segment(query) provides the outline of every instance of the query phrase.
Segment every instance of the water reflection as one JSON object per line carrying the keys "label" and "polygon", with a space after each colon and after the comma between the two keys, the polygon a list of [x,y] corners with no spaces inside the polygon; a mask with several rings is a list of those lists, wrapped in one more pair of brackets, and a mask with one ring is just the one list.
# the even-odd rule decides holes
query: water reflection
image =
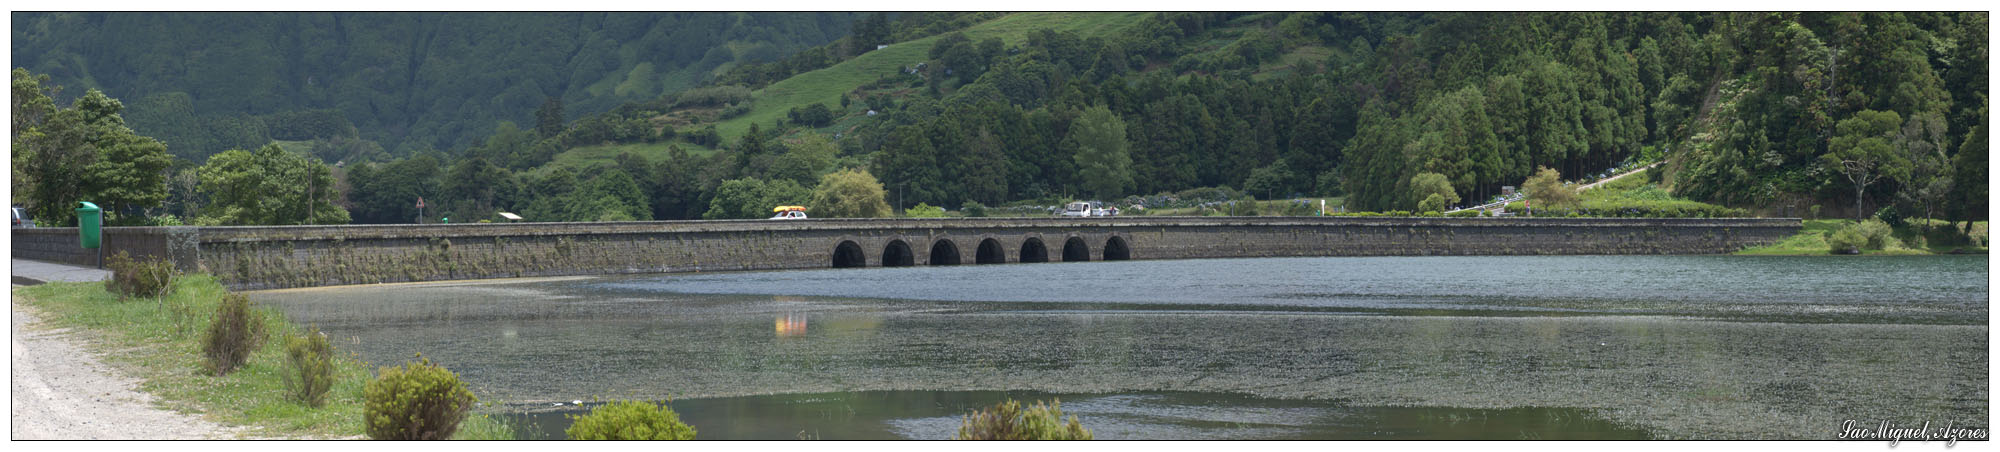
{"label": "water reflection", "polygon": [[[948,439],[955,435],[965,413],[1011,398],[1017,400],[1060,400],[1064,414],[1077,416],[1097,439],[1302,439],[1327,440],[1378,439],[1562,439],[1589,440],[1648,439],[1647,432],[1611,423],[1587,410],[1560,408],[1472,409],[1425,407],[1358,407],[1335,401],[1270,399],[1218,393],[1148,392],[1108,395],[986,391],[867,391],[674,400],[666,403],[699,432],[698,439],[793,439],[852,440],[891,439]],[[570,422],[566,416],[585,412],[588,406],[502,416],[516,426],[521,439],[561,439]]]}
{"label": "water reflection", "polygon": [[802,313],[792,313],[788,312],[777,316],[775,323],[775,333],[777,337],[799,337],[806,335],[807,325],[807,315]]}
{"label": "water reflection", "polygon": [[[575,400],[679,400],[693,407],[725,398],[741,408],[702,426],[704,439],[715,429],[750,429],[788,404],[743,396],[928,391],[948,407],[870,416],[873,427],[835,426],[828,430],[876,431],[883,437],[928,437],[981,397],[953,395],[1012,389],[1059,393],[1078,409],[1155,403],[1114,397],[1164,391],[1343,401],[1345,408],[1310,408],[1344,420],[1298,425],[1136,421],[1130,437],[1306,438],[1338,431],[1374,431],[1415,413],[1363,407],[1436,406],[1492,408],[1577,407],[1669,437],[1818,437],[1830,415],[1987,421],[1986,261],[1976,258],[1764,259],[1587,256],[1483,258],[1345,258],[1162,261],[634,276],[556,280],[348,287],[252,293],[255,301],[278,307],[299,324],[316,324],[373,365],[393,365],[419,352],[465,377],[482,400],[515,407]],[[1125,413],[1159,409],[1105,408],[1103,432],[1124,432]],[[1220,410],[1239,402],[1183,397],[1168,405]],[[796,430],[752,430],[732,437],[795,438]],[[1437,419],[1479,419],[1473,412],[1438,412]],[[836,417],[847,405],[808,405]]]}

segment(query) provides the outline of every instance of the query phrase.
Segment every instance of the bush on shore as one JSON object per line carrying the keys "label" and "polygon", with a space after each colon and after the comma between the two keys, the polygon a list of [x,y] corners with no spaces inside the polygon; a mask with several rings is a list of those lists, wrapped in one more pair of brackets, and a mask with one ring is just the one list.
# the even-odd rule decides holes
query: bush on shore
{"label": "bush on shore", "polygon": [[251,312],[248,297],[241,294],[225,293],[202,339],[204,366],[214,376],[224,376],[242,366],[262,342],[264,335],[263,317]]}
{"label": "bush on shore", "polygon": [[1093,440],[1091,432],[1083,428],[1076,417],[1070,416],[1065,423],[1059,399],[1046,405],[1040,401],[1023,411],[1019,402],[1010,399],[1001,403],[965,416],[956,439],[964,440]]}
{"label": "bush on shore", "polygon": [[106,289],[122,298],[131,297],[159,298],[170,294],[174,288],[172,281],[180,275],[172,263],[161,259],[152,259],[134,260],[125,250],[121,250],[106,260],[105,265],[112,271],[112,278],[106,282]]}
{"label": "bush on shore", "polygon": [[335,371],[333,349],[326,335],[314,327],[302,335],[288,336],[285,343],[288,371],[284,376],[288,397],[314,408],[322,407],[335,380]]}
{"label": "bush on shore", "polygon": [[570,416],[574,424],[564,432],[571,440],[693,440],[697,431],[680,420],[677,414],[669,408],[651,403],[636,401],[615,401],[592,409],[587,415]]}
{"label": "bush on shore", "polygon": [[364,389],[364,421],[369,438],[381,440],[442,440],[451,438],[477,400],[455,373],[419,357],[420,362],[408,362],[401,366],[383,368],[379,376],[369,382]]}

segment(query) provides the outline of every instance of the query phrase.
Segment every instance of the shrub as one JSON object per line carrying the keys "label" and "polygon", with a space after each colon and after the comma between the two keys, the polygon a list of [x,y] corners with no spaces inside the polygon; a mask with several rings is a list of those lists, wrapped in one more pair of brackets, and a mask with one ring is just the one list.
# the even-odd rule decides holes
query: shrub
{"label": "shrub", "polygon": [[1833,254],[1858,254],[1863,246],[1867,245],[1867,238],[1860,232],[1858,227],[1850,226],[1838,230],[1827,237],[1826,241],[1829,246],[1829,252]]}
{"label": "shrub", "polygon": [[1286,203],[1281,213],[1283,216],[1314,216],[1318,214],[1319,207],[1317,203],[1310,200],[1295,200],[1294,202]]}
{"label": "shrub", "polygon": [[1478,217],[1483,216],[1484,211],[1480,210],[1463,210],[1461,211],[1451,212],[1443,215],[1447,217]]}
{"label": "shrub", "polygon": [[1446,207],[1446,200],[1440,194],[1432,193],[1418,203],[1416,211],[1428,214],[1433,214],[1443,211]]}
{"label": "shrub", "polygon": [[572,440],[693,440],[697,430],[681,421],[676,413],[669,408],[651,403],[635,401],[615,401],[595,408],[585,416],[570,416],[574,424],[564,432]]}
{"label": "shrub", "polygon": [[290,372],[284,376],[289,398],[315,408],[323,406],[335,378],[332,348],[326,335],[314,327],[301,336],[287,336],[285,344]]}
{"label": "shrub", "polygon": [[1808,208],[1808,211],[1810,218],[1816,220],[1820,218],[1821,205],[1813,205]]}
{"label": "shrub", "polygon": [[419,356],[420,362],[407,362],[403,366],[383,368],[378,377],[368,382],[364,390],[364,419],[368,436],[380,440],[442,440],[451,438],[477,399],[454,373]]}
{"label": "shrub", "polygon": [[1560,179],[1559,171],[1543,167],[1538,167],[1537,172],[1523,183],[1523,189],[1536,205],[1551,208],[1562,207],[1576,204],[1579,195],[1574,187],[1564,185]]}
{"label": "shrub", "polygon": [[1010,399],[994,406],[977,411],[964,417],[956,439],[965,440],[1091,440],[1093,435],[1081,426],[1078,419],[1072,415],[1064,422],[1059,399],[1045,406],[1040,400],[1024,411],[1018,402]]}
{"label": "shrub", "polygon": [[106,261],[106,266],[112,270],[112,278],[106,284],[108,290],[119,295],[122,300],[125,296],[157,298],[170,294],[175,286],[171,283],[179,274],[172,263],[161,259],[133,260],[126,251],[121,250]]}
{"label": "shrub", "polygon": [[264,334],[262,318],[250,310],[248,296],[231,293],[224,296],[202,339],[204,365],[214,376],[224,376],[240,367],[260,344]]}
{"label": "shrub", "polygon": [[925,203],[920,203],[917,205],[905,210],[905,216],[909,218],[942,218],[946,216],[943,208],[929,205]]}
{"label": "shrub", "polygon": [[1894,206],[1885,206],[1877,211],[1874,216],[1881,221],[1892,227],[1901,227],[1905,225],[1903,216],[1898,212]]}
{"label": "shrub", "polygon": [[984,204],[974,201],[966,201],[961,205],[960,212],[966,217],[984,217],[988,215],[987,208]]}
{"label": "shrub", "polygon": [[1866,249],[1879,250],[1899,245],[1899,241],[1892,236],[1893,230],[1889,224],[1879,220],[1870,219],[1854,226],[1866,240]]}

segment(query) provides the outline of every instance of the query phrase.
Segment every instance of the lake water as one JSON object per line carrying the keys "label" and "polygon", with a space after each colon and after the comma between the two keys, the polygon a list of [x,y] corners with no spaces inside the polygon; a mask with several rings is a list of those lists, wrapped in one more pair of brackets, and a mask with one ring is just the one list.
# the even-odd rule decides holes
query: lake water
{"label": "lake water", "polygon": [[627,276],[339,287],[259,292],[252,297],[339,338],[337,345],[377,365],[392,365],[420,353],[464,376],[492,412],[511,413],[525,435],[558,436],[575,400],[667,400],[708,438],[937,438],[951,435],[965,410],[1006,399],[1058,398],[1102,438],[1785,438],[1829,438],[1840,420],[1913,420],[1987,425],[1987,271],[1985,256],[1841,257],[1643,256],[1523,256],[1519,257],[1386,257],[1141,261]]}

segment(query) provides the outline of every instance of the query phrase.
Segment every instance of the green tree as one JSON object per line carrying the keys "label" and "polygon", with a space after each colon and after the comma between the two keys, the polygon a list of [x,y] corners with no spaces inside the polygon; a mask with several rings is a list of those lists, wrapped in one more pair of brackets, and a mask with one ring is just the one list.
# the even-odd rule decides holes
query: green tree
{"label": "green tree", "polygon": [[791,180],[803,185],[817,183],[825,172],[831,170],[839,151],[824,135],[808,132],[802,137],[786,145],[786,152],[774,160],[769,171],[772,179],[782,179]]}
{"label": "green tree", "polygon": [[[1926,220],[1934,218],[1935,207],[1950,193],[1952,183],[1950,161],[1945,149],[1946,141],[1946,127],[1944,115],[1936,112],[1912,114],[1895,137],[1893,145],[1904,154],[1906,160],[1910,161],[1910,172],[1897,196],[1920,210]],[[1927,231],[1930,227],[1927,220],[1923,226]]]}
{"label": "green tree", "polygon": [[891,211],[885,200],[885,191],[881,183],[866,170],[850,169],[825,175],[813,191],[806,205],[812,216],[830,218],[875,218],[888,216]]}
{"label": "green tree", "polygon": [[753,219],[770,217],[771,209],[783,205],[799,205],[807,203],[812,198],[812,191],[788,180],[765,181],[753,178],[725,180],[716,190],[708,211],[703,214],[703,219]]}
{"label": "green tree", "polygon": [[1077,144],[1078,151],[1074,158],[1084,189],[1095,196],[1108,199],[1122,196],[1127,188],[1132,186],[1132,161],[1127,140],[1125,122],[1104,106],[1095,106],[1085,110],[1072,124],[1068,138]]}
{"label": "green tree", "polygon": [[1966,135],[1963,144],[1959,147],[1952,165],[1952,189],[1949,196],[1948,209],[1951,219],[1969,222],[1964,227],[1970,227],[1969,221],[1984,217],[1989,204],[1987,179],[1989,156],[1987,107],[1981,105],[1976,115],[1977,121]]}
{"label": "green tree", "polygon": [[587,189],[576,193],[575,203],[588,206],[573,219],[584,221],[647,221],[652,219],[650,200],[645,191],[628,173],[620,169],[612,168],[604,171],[591,180]]}
{"label": "green tree", "polygon": [[108,223],[135,223],[144,217],[143,209],[160,206],[167,196],[166,170],[173,163],[164,143],[133,133],[122,120],[123,104],[94,89],[75,100],[69,108],[56,108],[51,98],[61,87],[43,86],[47,78],[17,68],[13,73],[12,161],[16,201],[25,200],[33,216],[47,225],[73,225],[76,201],[91,201],[105,208]]}
{"label": "green tree", "polygon": [[1281,158],[1271,164],[1252,171],[1244,183],[1244,190],[1251,193],[1262,193],[1266,195],[1264,199],[1281,199],[1282,191],[1291,186],[1291,182],[1295,177],[1288,164],[1286,159]]}
{"label": "green tree", "polygon": [[1534,175],[1526,180],[1523,185],[1523,189],[1531,203],[1538,203],[1547,208],[1553,208],[1571,206],[1577,202],[1578,196],[1575,189],[1562,183],[1559,171],[1545,167],[1538,167]]}
{"label": "green tree", "polygon": [[453,207],[451,213],[468,222],[481,218],[491,218],[498,210],[509,208],[517,198],[519,189],[513,174],[481,157],[474,157],[461,160],[452,166],[440,182],[443,197],[435,201],[442,203],[449,201]]}
{"label": "green tree", "polygon": [[349,221],[349,214],[344,208],[334,205],[334,182],[329,168],[321,162],[289,152],[274,144],[253,151],[233,150],[214,156],[199,170],[202,190],[212,200],[196,223],[212,225],[261,225],[344,224]]}
{"label": "green tree", "polygon": [[536,111],[536,126],[535,130],[538,136],[545,139],[554,137],[563,131],[565,126],[564,108],[562,99],[558,96],[550,96]]}
{"label": "green tree", "polygon": [[[1418,212],[1441,211],[1459,202],[1460,198],[1456,193],[1450,180],[1442,174],[1424,172],[1413,176],[1409,184],[1411,188],[1410,199]],[[1425,206],[1428,201],[1431,205]]]}
{"label": "green tree", "polygon": [[1886,177],[1893,180],[1903,180],[1909,176],[1910,163],[1894,146],[1894,136],[1903,120],[1893,111],[1864,110],[1836,125],[1836,135],[1829,141],[1829,151],[1821,157],[1821,163],[1829,173],[1842,175],[1855,189],[1855,213],[1857,222],[1863,220],[1867,214],[1863,207],[1868,186]]}

